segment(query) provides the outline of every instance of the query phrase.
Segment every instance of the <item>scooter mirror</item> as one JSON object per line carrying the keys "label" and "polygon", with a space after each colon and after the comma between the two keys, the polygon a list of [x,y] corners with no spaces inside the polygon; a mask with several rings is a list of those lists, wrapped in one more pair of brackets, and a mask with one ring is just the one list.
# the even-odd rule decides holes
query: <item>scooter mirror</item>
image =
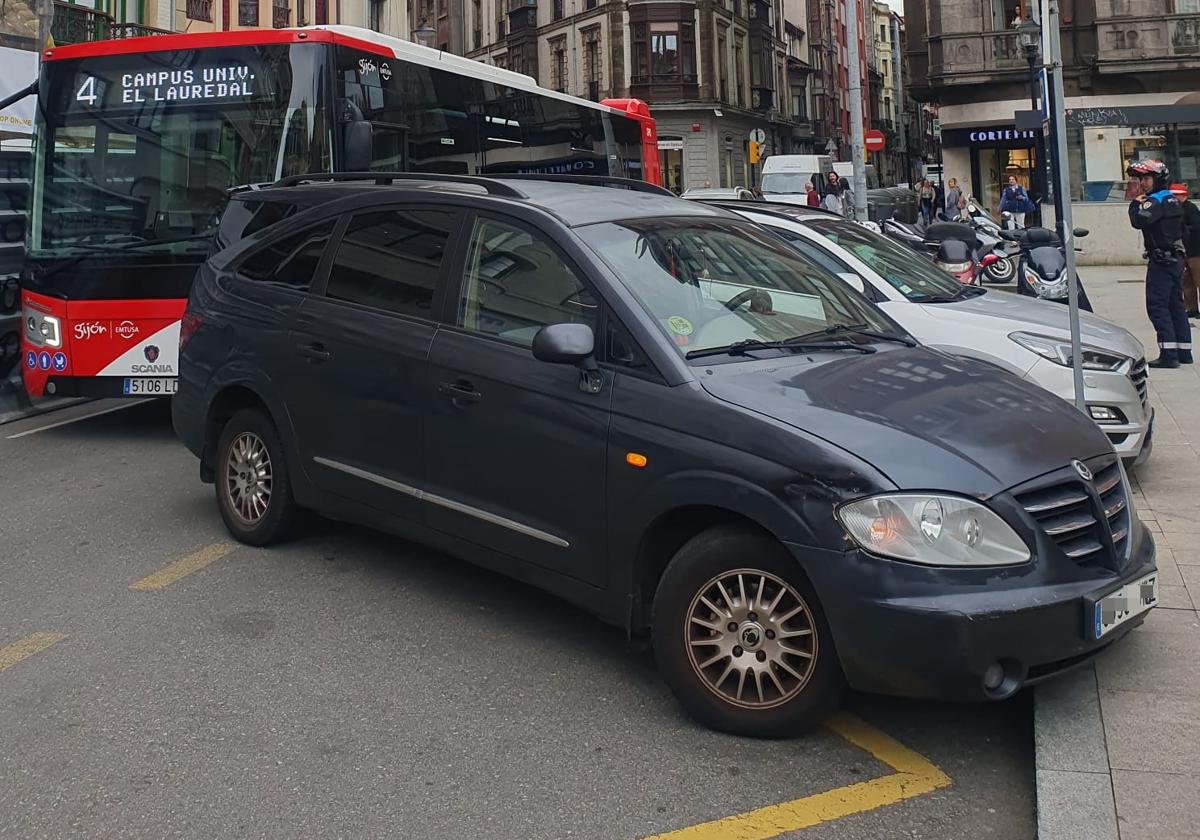
{"label": "scooter mirror", "polygon": [[1081,238],[1089,236],[1089,229],[1079,227],[1073,228],[1073,235],[1077,238]]}

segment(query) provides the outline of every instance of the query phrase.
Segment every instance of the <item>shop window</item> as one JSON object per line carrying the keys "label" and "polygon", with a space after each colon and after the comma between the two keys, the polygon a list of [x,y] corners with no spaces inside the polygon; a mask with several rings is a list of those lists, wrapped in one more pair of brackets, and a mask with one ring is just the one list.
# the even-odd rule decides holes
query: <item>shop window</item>
{"label": "shop window", "polygon": [[681,194],[685,188],[683,166],[683,148],[684,142],[682,136],[670,136],[660,135],[658,140],[660,169],[662,173],[663,186],[677,194]]}

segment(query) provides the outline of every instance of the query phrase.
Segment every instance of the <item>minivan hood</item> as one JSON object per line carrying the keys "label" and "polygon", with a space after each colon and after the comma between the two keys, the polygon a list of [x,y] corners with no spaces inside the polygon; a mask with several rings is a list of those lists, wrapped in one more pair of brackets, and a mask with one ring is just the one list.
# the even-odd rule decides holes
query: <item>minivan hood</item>
{"label": "minivan hood", "polygon": [[[1005,319],[1013,322],[1010,331],[1025,331],[1062,339],[1070,339],[1069,310],[1065,304],[1040,300],[1011,293],[991,291],[985,294],[946,304],[922,304],[929,313],[936,316],[939,310],[951,307],[955,313],[969,313],[985,317]],[[1126,329],[1087,312],[1080,311],[1081,342],[1139,360],[1145,353],[1141,343]]]}
{"label": "minivan hood", "polygon": [[826,353],[714,366],[699,375],[702,386],[715,397],[813,434],[854,454],[889,477],[901,489],[945,490],[981,499],[1067,464],[1074,458],[1084,459],[1113,451],[1107,439],[1093,422],[1060,398],[988,364],[963,359],[926,348],[883,348],[871,355]]}

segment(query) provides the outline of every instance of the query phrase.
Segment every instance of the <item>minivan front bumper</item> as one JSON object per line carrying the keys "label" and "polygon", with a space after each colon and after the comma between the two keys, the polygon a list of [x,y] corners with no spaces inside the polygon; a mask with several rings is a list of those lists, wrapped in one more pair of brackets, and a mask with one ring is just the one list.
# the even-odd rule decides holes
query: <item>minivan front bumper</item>
{"label": "minivan front bumper", "polygon": [[[1145,614],[1123,624],[1099,640],[1090,637],[1084,610],[1089,601],[1155,571],[1155,549],[1148,532],[1144,530],[1134,553],[1119,575],[1100,573],[1073,581],[1048,583],[1039,575],[1022,586],[1004,582],[1004,572],[993,569],[994,579],[985,580],[977,573],[899,564],[856,550],[814,558],[812,548],[788,545],[811,578],[826,615],[845,677],[852,688],[865,692],[947,700],[989,700],[1005,698],[1025,686],[1040,682],[1085,662],[1142,623]],[[988,690],[984,684],[985,671],[1000,662],[1006,678],[998,690]]]}

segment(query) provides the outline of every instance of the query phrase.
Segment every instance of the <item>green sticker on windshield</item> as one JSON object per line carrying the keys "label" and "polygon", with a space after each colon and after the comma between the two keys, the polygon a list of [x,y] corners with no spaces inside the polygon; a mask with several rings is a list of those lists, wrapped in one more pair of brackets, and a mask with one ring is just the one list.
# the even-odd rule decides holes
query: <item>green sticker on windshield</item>
{"label": "green sticker on windshield", "polygon": [[666,322],[668,327],[671,332],[678,335],[687,336],[691,334],[694,330],[693,324],[687,319],[681,316],[670,316]]}

